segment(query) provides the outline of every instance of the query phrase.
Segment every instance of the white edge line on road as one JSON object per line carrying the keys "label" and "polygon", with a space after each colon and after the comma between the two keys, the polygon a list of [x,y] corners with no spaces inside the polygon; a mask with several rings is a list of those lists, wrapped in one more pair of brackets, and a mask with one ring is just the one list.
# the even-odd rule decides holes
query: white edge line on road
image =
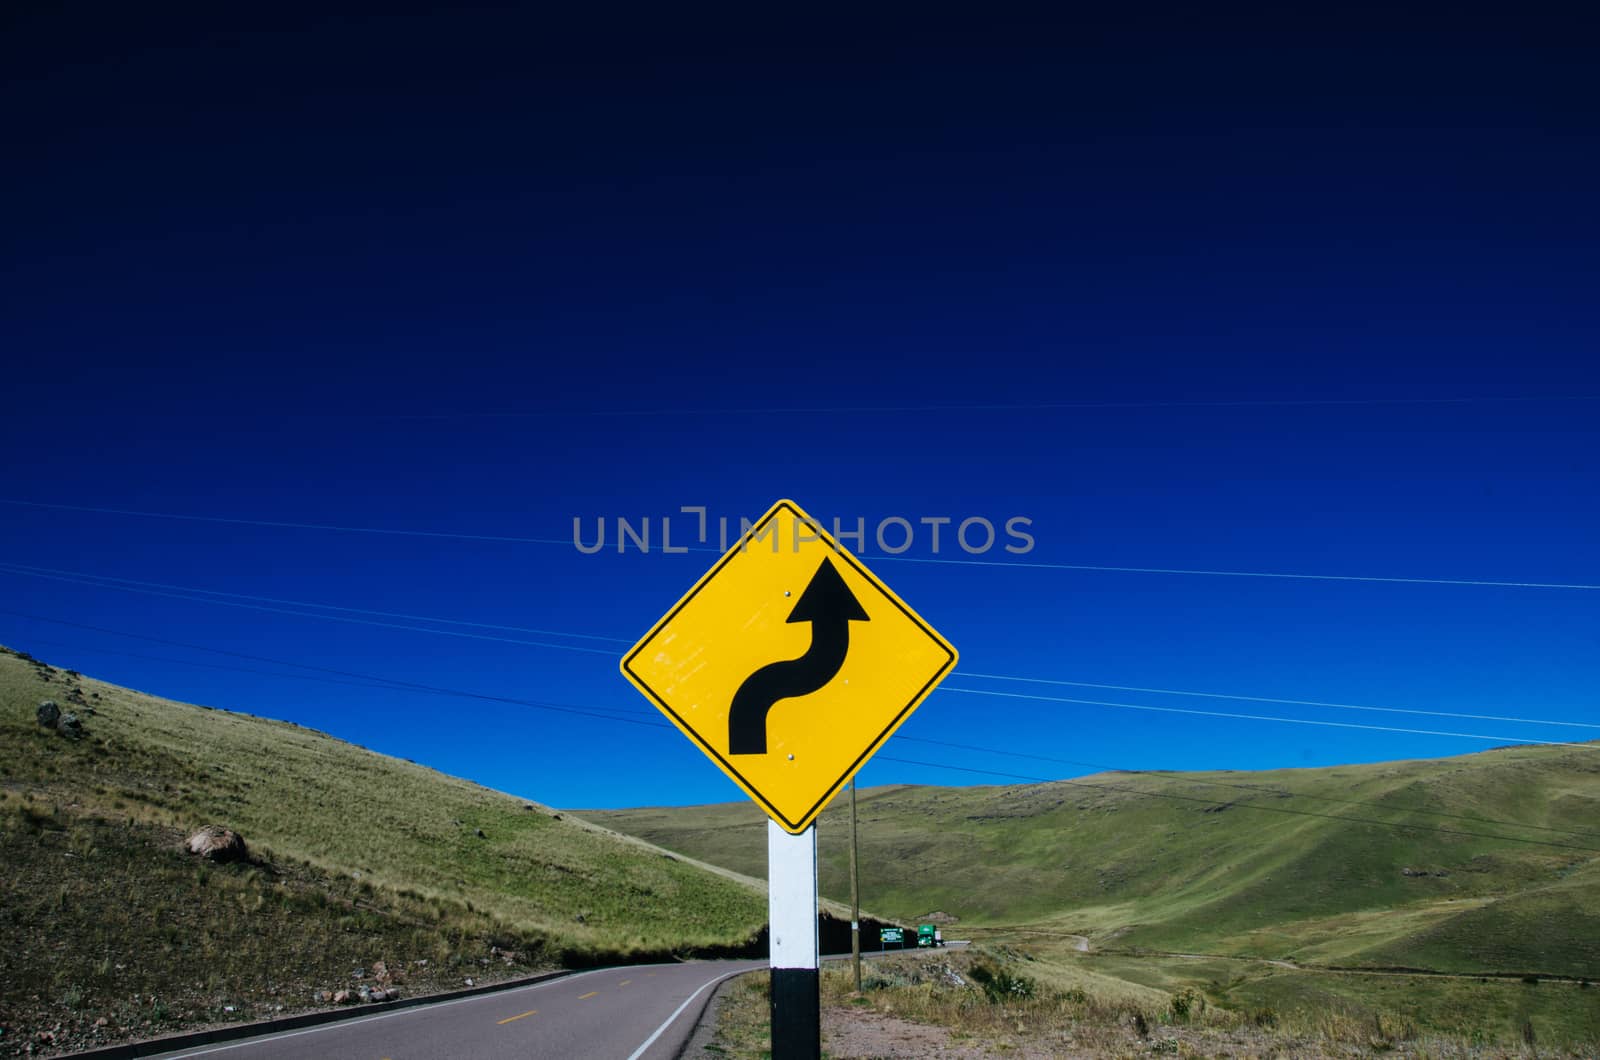
{"label": "white edge line on road", "polygon": [[646,1051],[700,994],[709,988],[733,976],[761,970],[757,967],[736,970],[724,974],[705,983],[692,994],[629,1056],[626,1060],[638,1060]]}
{"label": "white edge line on road", "polygon": [[305,1029],[242,1039],[236,1042],[206,1048],[191,1052],[172,1054],[155,1054],[156,1058],[164,1057],[168,1060],[181,1060],[259,1044],[301,1036],[327,1030],[350,1027],[403,1015],[416,1014],[469,1002],[481,1001],[560,983],[564,984],[587,975],[616,970],[614,967],[584,971],[505,991],[487,993],[430,1004],[416,1005],[403,1009],[362,1018],[332,1022]]}

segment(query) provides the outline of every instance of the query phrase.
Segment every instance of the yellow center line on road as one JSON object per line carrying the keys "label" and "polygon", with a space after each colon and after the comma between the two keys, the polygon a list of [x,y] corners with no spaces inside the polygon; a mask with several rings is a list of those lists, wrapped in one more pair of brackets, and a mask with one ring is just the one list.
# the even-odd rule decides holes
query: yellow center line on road
{"label": "yellow center line on road", "polygon": [[632,980],[623,980],[617,985],[621,986],[625,986],[630,984]]}
{"label": "yellow center line on road", "polygon": [[596,996],[600,991],[593,991],[579,996],[578,1000],[584,1000]]}
{"label": "yellow center line on road", "polygon": [[529,1010],[529,1011],[510,1017],[503,1019],[497,1021],[497,1025],[503,1025],[508,1024],[532,1015],[537,1014],[537,1010]]}

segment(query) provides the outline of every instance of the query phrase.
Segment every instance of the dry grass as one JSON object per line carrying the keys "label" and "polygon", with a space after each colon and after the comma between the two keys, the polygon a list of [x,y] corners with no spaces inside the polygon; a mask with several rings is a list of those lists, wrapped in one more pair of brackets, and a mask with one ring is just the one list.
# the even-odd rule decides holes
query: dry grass
{"label": "dry grass", "polygon": [[554,966],[544,940],[458,902],[390,891],[266,854],[253,864],[216,865],[198,862],[181,851],[179,830],[87,815],[26,797],[7,797],[0,807],[0,859],[7,867],[0,893],[0,984],[1,1055],[21,1050],[43,1030],[54,1035],[54,1045],[76,1047],[216,1022],[232,1022],[312,1007],[314,991],[357,987],[351,975],[383,961],[394,973],[389,985],[410,993],[461,987],[466,977],[489,980]]}
{"label": "dry grass", "polygon": [[762,1058],[770,1057],[770,978],[767,973],[759,972],[741,976],[731,981],[721,990],[716,1008],[716,1025],[714,1040],[705,1047],[706,1054],[713,1057]]}
{"label": "dry grass", "polygon": [[[1073,1056],[1117,1058],[1145,1056],[1299,1058],[1399,1057],[1475,1060],[1504,1057],[1585,1057],[1595,1055],[1588,1048],[1530,1047],[1519,1041],[1486,1042],[1426,1033],[1401,1015],[1335,1009],[1285,1015],[1263,1009],[1241,1011],[1219,1008],[1197,990],[1129,992],[1120,987],[1109,995],[1045,985],[1055,975],[1048,962],[1027,961],[1014,953],[978,949],[890,957],[869,962],[857,995],[847,966],[827,967],[822,974],[823,1028],[833,1057],[868,1055],[850,1051],[853,1026],[886,1017],[944,1029],[949,1047],[1018,1058]],[[721,1007],[714,1055],[747,1058],[768,1056],[766,976],[753,974],[731,987]]]}

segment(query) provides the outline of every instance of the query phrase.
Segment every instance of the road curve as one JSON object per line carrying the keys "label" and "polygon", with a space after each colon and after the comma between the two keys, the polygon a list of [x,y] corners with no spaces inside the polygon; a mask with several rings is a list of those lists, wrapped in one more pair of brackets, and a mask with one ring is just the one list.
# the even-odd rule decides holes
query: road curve
{"label": "road curve", "polygon": [[160,1060],[207,1056],[223,1060],[465,1060],[667,1060],[677,1055],[694,1029],[695,1019],[717,983],[735,974],[767,967],[766,960],[702,961],[593,970],[506,991],[451,1000],[233,1042],[159,1054]]}

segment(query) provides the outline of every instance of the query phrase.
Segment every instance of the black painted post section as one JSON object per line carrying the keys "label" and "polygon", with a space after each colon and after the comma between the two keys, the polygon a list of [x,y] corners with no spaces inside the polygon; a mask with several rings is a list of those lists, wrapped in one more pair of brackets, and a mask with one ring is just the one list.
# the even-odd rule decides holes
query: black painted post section
{"label": "black painted post section", "polygon": [[771,1031],[773,1060],[817,1060],[821,1056],[819,975],[817,969],[789,968],[774,968],[771,972]]}

